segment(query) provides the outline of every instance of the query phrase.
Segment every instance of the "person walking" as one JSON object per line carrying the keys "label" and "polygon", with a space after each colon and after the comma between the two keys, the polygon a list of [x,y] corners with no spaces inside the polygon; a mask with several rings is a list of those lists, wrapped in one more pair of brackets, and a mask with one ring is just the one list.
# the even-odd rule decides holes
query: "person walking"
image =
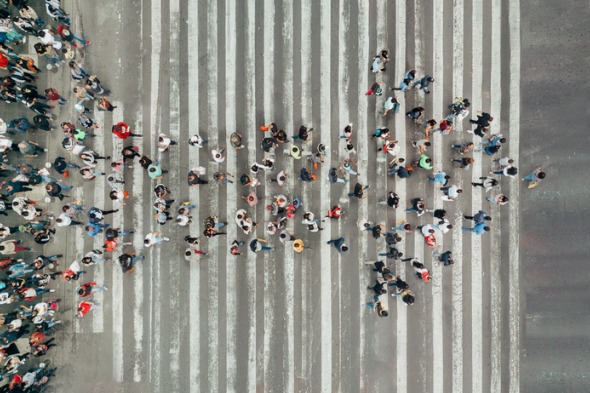
{"label": "person walking", "polygon": [[0,254],[3,255],[13,255],[17,253],[15,252],[22,251],[30,251],[31,249],[27,247],[16,246],[21,243],[21,240],[12,239],[10,240],[6,240],[0,243]]}
{"label": "person walking", "polygon": [[119,256],[119,263],[122,269],[123,273],[131,272],[134,268],[134,265],[145,258],[145,256],[139,256],[134,252],[127,252]]}
{"label": "person walking", "polygon": [[263,243],[267,243],[267,241],[263,239],[259,238],[255,238],[257,239],[252,240],[249,245],[251,251],[255,253],[259,252],[260,251],[270,251],[274,250],[274,248],[269,246],[264,246]]}
{"label": "person walking", "polygon": [[425,75],[423,78],[417,81],[413,84],[413,88],[418,88],[423,91],[427,94],[430,94],[429,85],[435,81],[433,77],[429,75]]}
{"label": "person walking", "polygon": [[396,209],[399,205],[399,196],[394,192],[389,192],[386,200],[379,201],[378,203],[382,205],[386,205],[389,207]]}
{"label": "person walking", "polygon": [[463,191],[463,190],[459,188],[455,185],[453,185],[449,186],[441,187],[440,189],[443,193],[443,198],[442,196],[443,201],[455,201]]}
{"label": "person walking", "polygon": [[433,177],[429,177],[426,179],[430,182],[435,182],[441,184],[443,187],[446,186],[451,177],[448,175],[443,171],[439,171],[435,173]]}
{"label": "person walking", "polygon": [[482,223],[485,221],[490,221],[493,219],[487,213],[482,210],[479,210],[478,213],[477,213],[472,216],[464,215],[464,219],[466,219],[473,220],[475,224]]}
{"label": "person walking", "polygon": [[364,191],[370,187],[369,185],[364,186],[357,182],[354,188],[354,191],[349,193],[348,194],[349,197],[355,197],[360,199],[364,199],[368,198],[368,195],[364,195]]}
{"label": "person walking", "polygon": [[345,240],[344,237],[338,237],[340,238],[329,240],[326,244],[331,244],[337,249],[339,253],[342,253],[348,251],[349,247],[345,244]]}
{"label": "person walking", "polygon": [[453,264],[454,264],[454,260],[452,258],[452,253],[451,251],[447,251],[442,253],[433,252],[432,255],[437,258],[439,262],[443,263],[444,266],[449,266]]}
{"label": "person walking", "polygon": [[501,193],[493,197],[488,197],[485,199],[491,203],[495,203],[499,205],[505,205],[509,202],[509,198],[503,194]]}
{"label": "person walking", "polygon": [[86,315],[91,311],[96,309],[100,307],[100,305],[96,303],[86,301],[82,301],[78,304],[77,311],[77,316],[78,318],[82,318]]}
{"label": "person walking", "polygon": [[475,233],[477,235],[481,235],[485,233],[490,231],[490,227],[486,226],[484,222],[478,222],[473,228],[469,227],[464,227],[463,226],[462,231]]}
{"label": "person walking", "polygon": [[468,170],[473,163],[474,163],[474,159],[471,157],[463,157],[459,159],[452,159],[449,161],[459,164],[459,167],[463,169]]}
{"label": "person walking", "polygon": [[167,237],[163,236],[162,232],[158,232],[154,231],[154,232],[149,233],[145,236],[144,241],[144,245],[146,248],[150,248],[153,246],[165,241],[169,241],[171,240]]}
{"label": "person walking", "polygon": [[406,209],[406,212],[416,212],[417,216],[419,217],[423,215],[425,211],[425,204],[423,198],[414,198],[410,201],[411,203],[411,207]]}
{"label": "person walking", "polygon": [[422,116],[425,109],[423,107],[419,106],[414,108],[410,111],[406,112],[406,116],[410,117],[412,119],[418,124],[419,120]]}
{"label": "person walking", "polygon": [[78,295],[81,297],[87,297],[96,292],[102,292],[108,290],[108,288],[104,285],[98,285],[95,281],[91,281],[81,285],[78,289]]}
{"label": "person walking", "polygon": [[476,187],[480,187],[484,188],[486,192],[489,192],[494,187],[498,185],[499,183],[495,178],[489,177],[481,177],[478,179],[482,181],[480,182],[471,182],[472,186]]}
{"label": "person walking", "polygon": [[383,92],[383,88],[384,84],[383,82],[375,82],[365,94],[371,96],[369,95],[381,96]]}
{"label": "person walking", "polygon": [[450,146],[462,155],[464,155],[468,153],[472,150],[473,150],[475,146],[473,142],[466,142],[468,143],[458,144],[453,144]]}
{"label": "person walking", "polygon": [[112,126],[112,133],[120,139],[124,140],[131,136],[132,137],[140,137],[144,136],[142,134],[138,134],[132,133],[130,128],[129,125],[122,121]]}
{"label": "person walking", "polygon": [[522,178],[523,181],[527,181],[528,182],[527,187],[530,189],[536,187],[539,183],[545,179],[546,175],[546,173],[542,171],[542,167],[540,166],[526,176]]}

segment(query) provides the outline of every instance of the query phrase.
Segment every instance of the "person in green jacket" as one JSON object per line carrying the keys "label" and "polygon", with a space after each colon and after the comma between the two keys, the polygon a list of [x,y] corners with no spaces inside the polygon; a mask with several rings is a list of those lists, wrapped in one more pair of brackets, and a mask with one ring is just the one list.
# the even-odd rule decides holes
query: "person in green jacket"
{"label": "person in green jacket", "polygon": [[159,179],[161,178],[163,174],[168,173],[168,171],[166,171],[162,170],[161,166],[159,161],[158,161],[151,163],[148,167],[148,175],[152,180]]}
{"label": "person in green jacket", "polygon": [[429,170],[432,170],[433,168],[431,164],[432,160],[426,155],[425,154],[421,154],[419,161],[415,162],[413,165],[414,167],[418,166],[421,168]]}

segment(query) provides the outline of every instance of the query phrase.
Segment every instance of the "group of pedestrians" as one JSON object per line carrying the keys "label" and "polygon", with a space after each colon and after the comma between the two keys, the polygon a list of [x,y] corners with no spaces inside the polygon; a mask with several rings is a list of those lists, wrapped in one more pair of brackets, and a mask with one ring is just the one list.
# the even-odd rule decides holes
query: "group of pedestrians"
{"label": "group of pedestrians", "polygon": [[[189,226],[193,222],[191,210],[198,207],[189,200],[177,205],[175,215],[170,211],[175,202],[166,183],[167,160],[161,159],[179,143],[163,132],[157,138],[158,157],[149,157],[135,142],[144,134],[123,120],[111,128],[113,137],[125,141],[121,152],[104,152],[104,146],[94,146],[93,139],[105,127],[93,118],[94,111],[113,111],[116,107],[109,101],[110,93],[97,76],[86,71],[76,59],[76,52],[92,43],[71,29],[69,18],[58,0],[45,0],[45,19],[23,0],[0,3],[0,67],[3,71],[0,99],[15,106],[20,103],[33,112],[6,122],[0,119],[0,176],[4,178],[0,200],[2,219],[19,221],[18,225],[0,224],[0,268],[5,272],[1,282],[0,302],[11,309],[0,314],[0,322],[7,329],[0,334],[0,377],[10,379],[6,392],[39,391],[55,372],[44,363],[30,361],[45,354],[54,344],[51,337],[61,322],[57,315],[59,298],[43,299],[37,297],[54,292],[51,283],[60,278],[72,285],[79,282],[75,289],[80,299],[76,311],[79,319],[101,306],[92,299],[92,294],[108,290],[106,285],[85,278],[92,266],[115,259],[124,273],[131,272],[144,257],[134,249],[130,238],[137,236],[132,229],[118,228],[106,222],[110,214],[122,214],[132,196],[125,188],[126,176],[135,165],[141,166],[154,186],[154,220],[159,225]],[[248,252],[274,252],[276,245],[272,237],[299,254],[310,248],[305,236],[291,229],[293,221],[312,236],[323,230],[324,221],[341,219],[346,211],[336,204],[324,212],[303,208],[302,198],[285,187],[290,176],[312,183],[318,180],[317,170],[329,159],[327,146],[319,143],[305,155],[301,143],[311,143],[320,131],[302,124],[297,131],[285,130],[274,122],[260,127],[264,158],[251,164],[235,177],[223,170],[227,154],[238,154],[245,146],[242,135],[236,131],[229,136],[230,151],[223,146],[211,146],[209,150],[215,185],[206,178],[210,168],[203,166],[192,167],[187,176],[189,187],[222,187],[235,182],[244,187],[243,205],[235,214],[235,223],[245,236],[227,241],[230,255],[240,256]],[[376,274],[374,285],[368,287],[375,297],[368,305],[381,317],[389,315],[385,295],[389,292],[411,306],[416,299],[404,277],[395,274],[391,264],[395,260],[407,261],[420,281],[427,283],[433,279],[424,263],[415,257],[405,258],[398,246],[404,235],[414,232],[422,235],[434,258],[445,266],[453,265],[452,253],[437,251],[437,237],[453,229],[444,209],[428,209],[422,196],[414,196],[407,211],[419,217],[432,213],[433,223],[402,222],[389,230],[382,224],[365,223],[361,228],[376,239],[385,238],[386,247],[380,255],[387,259],[369,263]],[[369,137],[375,142],[375,154],[384,154],[389,158],[388,175],[402,180],[426,171],[425,181],[439,188],[441,199],[446,202],[458,200],[463,192],[444,171],[433,173],[432,159],[428,154],[434,132],[449,137],[455,125],[467,118],[471,104],[467,98],[456,98],[449,106],[449,113],[444,119],[425,119],[426,108],[417,105],[405,114],[422,131],[421,138],[412,142],[417,152],[411,161],[399,156],[401,148],[388,128],[379,128]],[[48,244],[56,233],[79,225],[89,237],[99,236],[104,242],[101,249],[86,250],[80,261],[66,261],[67,269],[59,270],[63,255],[45,256],[28,247],[22,246],[20,237],[41,245]],[[495,158],[509,138],[490,132],[493,116],[485,112],[470,121],[475,127],[470,132],[482,139],[466,143],[449,142],[457,156],[451,160],[456,167],[469,170],[475,161],[470,152],[479,151]],[[347,123],[339,139],[344,142],[345,159],[327,170],[329,183],[350,183],[349,201],[367,198],[370,186],[360,183],[353,125]],[[509,156],[492,160],[494,167],[489,175],[473,181],[471,186],[484,188],[491,203],[505,206],[510,200],[505,194],[492,192],[503,178],[514,177],[519,173]],[[83,182],[105,181],[112,187],[109,196],[115,208],[87,206],[73,194],[72,180]],[[44,70],[59,70],[63,66],[77,85],[68,95],[52,87],[40,91],[36,83]],[[388,90],[405,93],[412,88],[428,95],[436,79],[410,69],[397,87]],[[257,192],[261,173],[267,173],[274,191],[271,199],[263,202],[271,218],[261,225],[253,220],[252,209],[263,201]],[[46,148],[29,136],[36,130],[58,133],[63,132],[62,144],[63,153],[49,159]],[[216,212],[209,212],[203,226],[203,237],[208,239],[226,235],[225,227],[234,224],[219,218]],[[489,231],[492,218],[483,210],[464,218],[474,222],[473,227],[466,226],[462,229],[479,236]],[[199,236],[188,234],[183,238],[188,245],[183,258],[193,262],[206,255]],[[140,235],[146,248],[158,247],[171,240],[162,230]],[[276,149],[288,158],[303,164],[297,175],[275,166]],[[380,112],[381,117],[395,116],[401,106],[398,97],[388,96]],[[19,53],[26,39],[35,40],[34,47],[45,68]],[[372,60],[370,68],[373,73],[385,72],[389,57],[387,50],[382,50]],[[54,109],[70,105],[77,117],[56,124]],[[345,237],[337,236],[322,247],[334,247],[338,253],[348,253],[350,249]],[[209,148],[206,137],[196,134],[187,139],[191,149]],[[523,178],[533,188],[545,178],[545,172],[539,168]],[[391,190],[379,204],[395,210],[399,204],[399,196]],[[38,205],[46,199],[61,206],[59,214],[51,215]],[[379,97],[386,91],[384,83],[377,82],[365,94]],[[30,160],[43,156],[48,164],[36,166]],[[23,349],[16,341],[28,336],[29,348]],[[263,235],[254,236],[255,227],[262,227]],[[96,165],[102,161],[108,170],[100,171]],[[34,193],[44,190],[43,199]]]}
{"label": "group of pedestrians", "polygon": [[[100,126],[92,117],[95,102],[97,110],[111,111],[115,108],[108,100],[109,91],[102,86],[98,76],[87,73],[75,59],[78,52],[91,43],[72,30],[69,17],[63,8],[60,0],[44,0],[45,13],[39,12],[26,0],[0,1],[0,66],[1,72],[0,99],[16,112],[20,103],[24,106],[23,115],[4,121],[6,113],[0,114],[0,196],[0,306],[0,366],[1,392],[42,392],[55,374],[46,357],[56,345],[54,335],[61,324],[60,299],[55,297],[55,282],[63,280],[79,297],[75,315],[80,318],[100,305],[91,300],[91,294],[108,289],[104,284],[85,279],[88,267],[107,261],[107,254],[115,249],[117,241],[126,233],[103,222],[105,216],[118,211],[85,206],[73,193],[71,181],[79,176],[82,181],[92,181],[106,174],[96,170],[97,162],[111,158],[96,152],[104,146],[92,146],[91,141]],[[51,242],[56,232],[82,225],[89,236],[105,235],[104,250],[89,250],[80,261],[64,261],[63,254],[45,256],[39,247]],[[39,82],[47,71],[59,72],[62,67],[69,70],[69,75],[77,85],[69,95],[54,87],[40,88]],[[39,136],[58,137],[58,127],[63,132],[62,145],[64,152],[50,158]],[[72,109],[77,114],[75,119],[56,124],[58,108]],[[124,270],[133,265],[134,253],[128,252],[118,257]],[[26,41],[32,42],[40,64],[24,54]],[[44,203],[60,204],[60,211],[55,215],[43,208]]]}
{"label": "group of pedestrians", "polygon": [[[385,257],[390,264],[383,261],[368,262],[376,273],[375,283],[368,287],[374,298],[366,304],[382,318],[388,315],[387,299],[388,287],[392,296],[399,296],[406,305],[414,305],[415,298],[407,282],[395,274],[394,261],[408,262],[418,280],[429,283],[432,279],[429,269],[417,257],[402,258],[403,253],[397,248],[402,236],[414,232],[422,237],[426,246],[432,250],[433,260],[445,266],[452,266],[454,262],[451,251],[440,251],[436,240],[453,228],[444,208],[434,209],[427,206],[423,196],[412,196],[406,213],[416,213],[416,221],[411,223],[403,221],[389,231],[381,224],[364,223],[360,230],[368,230],[375,239],[385,238],[386,250],[378,255]],[[427,185],[433,183],[441,200],[446,203],[460,199],[463,191],[445,171],[433,172],[432,159],[427,150],[434,144],[431,136],[437,132],[446,139],[456,139],[451,136],[455,127],[467,118],[472,104],[467,98],[457,97],[450,104],[448,113],[443,119],[427,118],[425,107],[416,106],[406,111],[406,116],[421,134],[421,138],[411,142],[416,150],[412,161],[399,157],[400,147],[387,128],[378,128],[371,138],[377,141],[376,153],[383,152],[390,158],[388,175],[402,180],[426,172]],[[455,168],[470,170],[475,161],[472,152],[481,152],[493,158],[486,163],[492,167],[489,174],[471,182],[472,187],[481,187],[490,195],[485,199],[492,204],[505,205],[509,202],[509,197],[498,191],[494,192],[500,185],[502,178],[512,179],[519,173],[511,158],[501,155],[501,149],[508,141],[508,137],[498,133],[498,126],[492,131],[493,115],[481,111],[475,118],[468,121],[472,128],[466,131],[475,136],[474,140],[463,143],[452,140],[448,142],[455,156],[450,160]],[[409,70],[399,85],[388,90],[405,93],[412,89],[417,89],[419,93],[429,94],[436,79],[427,74],[419,78],[418,70]],[[460,229],[478,236],[490,231],[492,218],[486,211],[481,210],[473,214],[465,214],[463,219],[473,221],[473,226],[466,224]],[[388,59],[386,50],[382,50],[373,58],[371,68],[373,73],[384,72]],[[547,176],[540,167],[523,178],[530,189],[536,186]],[[381,113],[384,117],[391,111],[397,113],[399,109],[399,98],[391,95],[385,102]],[[394,192],[389,192],[386,198],[378,203],[393,209],[398,208],[399,198]],[[384,82],[375,82],[365,94],[369,96],[382,96],[386,90]],[[357,183],[349,197],[366,198],[366,186]],[[426,223],[420,223],[426,213],[432,213],[426,215]]]}

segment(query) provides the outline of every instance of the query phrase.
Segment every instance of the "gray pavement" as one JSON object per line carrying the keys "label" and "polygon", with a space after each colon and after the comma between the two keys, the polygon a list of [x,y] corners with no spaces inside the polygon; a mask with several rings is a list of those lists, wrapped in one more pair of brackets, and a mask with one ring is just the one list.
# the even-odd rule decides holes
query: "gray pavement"
{"label": "gray pavement", "polygon": [[[522,88],[522,156],[521,167],[525,170],[543,164],[550,177],[541,187],[521,191],[522,211],[521,258],[524,308],[522,378],[524,392],[589,391],[590,355],[586,343],[589,337],[587,326],[590,295],[585,241],[590,213],[588,205],[589,163],[590,149],[579,139],[590,119],[587,102],[590,91],[587,72],[590,61],[590,51],[587,44],[590,34],[586,22],[590,13],[588,2],[578,1],[562,4],[533,1],[523,1],[522,13],[527,16],[522,25],[522,66],[531,72],[523,73]],[[555,127],[556,122],[567,126]],[[548,25],[560,27],[547,29]]]}
{"label": "gray pavement", "polygon": [[[584,391],[584,369],[577,363],[576,386],[559,365],[548,378],[541,339],[555,336],[557,327],[546,328],[545,318],[555,321],[580,309],[586,292],[580,275],[580,302],[568,309],[545,294],[548,277],[540,273],[526,280],[549,249],[561,250],[562,237],[541,253],[530,245],[551,236],[537,231],[564,217],[546,207],[562,194],[583,200],[584,191],[571,189],[572,170],[556,189],[558,168],[537,189],[519,191],[518,181],[502,179],[501,189],[512,199],[509,207],[489,207],[485,194],[468,183],[491,170],[490,158],[475,153],[476,164],[470,172],[451,167],[449,143],[472,140],[466,120],[447,137],[435,136],[429,152],[436,170],[445,169],[465,191],[457,202],[443,202],[422,169],[407,181],[386,177],[387,161],[367,135],[377,127],[388,126],[402,147],[401,156],[412,162],[417,156],[410,142],[420,137],[420,130],[402,116],[404,111],[420,104],[427,108],[426,117],[442,118],[454,96],[469,97],[475,110],[491,111],[497,120],[491,129],[510,138],[502,153],[516,159],[521,173],[550,158],[544,138],[558,137],[555,130],[539,130],[530,119],[548,116],[555,108],[533,98],[542,96],[555,70],[545,61],[535,79],[529,70],[538,58],[528,34],[543,43],[533,28],[535,2],[522,2],[519,18],[517,1],[316,2],[154,0],[110,3],[77,2],[64,5],[75,17],[74,26],[94,43],[83,52],[84,65],[110,88],[117,110],[97,117],[104,133],[93,141],[97,151],[119,156],[122,143],[110,136],[111,125],[123,119],[145,135],[131,141],[152,157],[158,157],[155,142],[160,131],[181,142],[159,157],[170,172],[164,179],[177,203],[189,199],[198,205],[189,233],[202,234],[202,220],[213,212],[229,222],[227,234],[201,243],[209,255],[190,265],[181,258],[188,229],[169,224],[159,228],[152,217],[153,184],[137,164],[124,177],[132,199],[113,219],[113,225],[135,229],[134,248],[148,257],[131,274],[123,276],[118,267],[108,264],[92,270],[93,278],[108,285],[110,291],[94,299],[104,307],[78,322],[73,319],[74,286],[61,286],[66,321],[53,362],[61,368],[54,391],[83,392],[225,392],[333,392],[510,392],[525,391],[550,377],[574,391]],[[434,261],[419,235],[405,236],[401,248],[405,255],[421,258],[434,276],[428,285],[414,278],[410,267],[389,260],[391,266],[408,281],[418,300],[409,308],[388,296],[389,317],[381,320],[365,305],[371,298],[365,288],[374,280],[363,262],[377,259],[385,244],[357,228],[365,220],[392,226],[404,218],[415,225],[430,223],[432,218],[403,212],[411,198],[423,196],[429,208],[444,206],[455,228],[446,235],[437,234],[440,249],[452,249],[457,263],[444,269]],[[212,185],[189,189],[185,180],[190,167],[206,166],[209,180],[218,169],[240,176],[252,162],[262,160],[260,125],[274,121],[290,133],[303,124],[315,127],[314,141],[298,145],[311,152],[320,142],[329,146],[330,155],[318,172],[318,183],[302,183],[297,176],[304,163],[282,155],[282,145],[276,152],[276,166],[292,175],[283,191],[262,174],[257,192],[265,201],[249,212],[258,224],[255,234],[245,236],[232,220],[236,209],[248,207],[239,197],[248,193],[240,184]],[[289,227],[312,248],[297,255],[263,230],[271,215],[263,206],[277,193],[301,196],[304,210],[323,216],[329,207],[339,203],[347,212],[343,220],[324,223],[324,230],[317,234],[308,233],[297,217]],[[386,97],[367,97],[363,94],[376,78],[368,70],[373,53],[386,46],[392,56],[386,72],[375,76],[388,87],[397,85],[408,68],[435,75],[431,95],[410,91],[402,98],[400,113],[383,118],[377,113]],[[351,200],[346,196],[352,185],[328,185],[326,171],[347,156],[337,137],[348,122],[353,122],[361,183],[370,184],[368,200]],[[47,252],[66,249],[67,263],[101,244],[76,229],[63,230]],[[494,216],[492,233],[481,238],[460,232],[461,216],[482,208]],[[111,207],[106,183],[89,184],[74,176],[73,183],[87,205]],[[232,239],[246,240],[265,236],[275,251],[234,257],[227,252]],[[150,250],[142,248],[143,234],[160,229],[173,240]],[[391,189],[403,199],[396,212],[377,204]],[[248,148],[235,152],[228,144],[229,135],[236,129],[242,133]],[[324,242],[339,236],[345,236],[351,251],[341,255]],[[209,149],[228,145],[227,161],[220,165],[211,162]],[[186,144],[188,136],[198,132],[210,141],[202,151]],[[561,336],[567,345],[583,335],[571,318],[569,334]],[[70,90],[66,72],[49,76],[49,82]],[[47,141],[53,155],[62,150],[58,138]],[[529,143],[532,133],[542,132],[545,137]],[[564,349],[553,351],[567,365]],[[574,212],[566,201],[561,212]],[[533,214],[535,205],[547,214]],[[513,110],[522,100],[522,113]],[[521,344],[524,348],[524,362],[521,368]],[[575,359],[585,359],[580,348]],[[584,84],[582,67],[577,75]]]}

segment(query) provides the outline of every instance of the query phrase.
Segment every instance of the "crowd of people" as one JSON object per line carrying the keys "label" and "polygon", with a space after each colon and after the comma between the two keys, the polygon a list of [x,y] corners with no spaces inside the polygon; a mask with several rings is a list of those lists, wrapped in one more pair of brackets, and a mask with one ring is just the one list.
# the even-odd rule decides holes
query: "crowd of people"
{"label": "crowd of people", "polygon": [[[154,219],[160,225],[189,226],[192,222],[191,210],[197,207],[190,201],[184,201],[171,213],[174,202],[164,180],[167,172],[160,159],[151,158],[130,141],[144,136],[123,120],[112,127],[113,137],[126,141],[121,152],[104,153],[104,146],[93,146],[92,139],[104,127],[93,118],[93,111],[112,111],[116,108],[109,100],[110,93],[97,76],[86,71],[76,59],[76,53],[92,43],[71,30],[69,18],[58,0],[45,0],[46,16],[42,17],[24,0],[2,0],[0,4],[0,68],[3,72],[0,99],[14,106],[22,104],[32,111],[6,122],[0,119],[0,174],[3,178],[0,197],[0,249],[2,274],[0,300],[6,311],[0,314],[0,377],[6,382],[0,392],[41,392],[55,372],[42,358],[54,344],[52,336],[62,322],[58,315],[60,299],[51,297],[53,281],[61,279],[72,284],[79,281],[77,315],[80,319],[101,305],[91,300],[92,293],[108,290],[104,283],[84,280],[86,270],[110,260],[114,251],[123,273],[129,273],[144,257],[129,242],[135,231],[114,227],[104,221],[106,217],[119,211],[101,206],[86,206],[72,194],[72,180],[79,177],[84,181],[105,181],[111,186],[110,199],[123,210],[130,196],[125,188],[125,173],[137,163],[154,183]],[[319,233],[325,220],[338,220],[347,212],[338,204],[326,212],[301,211],[302,199],[282,191],[292,174],[275,167],[274,149],[296,160],[308,161],[298,173],[302,182],[318,181],[317,173],[328,157],[328,148],[319,142],[307,156],[296,143],[313,142],[314,128],[303,125],[292,135],[272,122],[261,126],[261,147],[267,154],[261,162],[254,162],[238,178],[221,170],[227,154],[235,154],[244,147],[242,135],[236,131],[230,135],[229,144],[236,152],[217,146],[209,149],[216,186],[237,182],[249,192],[242,196],[245,206],[235,212],[235,223],[250,240],[228,239],[230,255],[240,256],[247,252],[271,252],[276,249],[267,239],[277,236],[280,242],[299,254],[310,247],[287,226],[294,219],[311,233]],[[427,283],[432,279],[425,263],[414,257],[404,257],[397,247],[402,237],[414,232],[421,235],[437,261],[445,266],[454,265],[452,252],[437,250],[437,237],[453,229],[444,209],[428,209],[423,198],[418,196],[411,199],[407,213],[416,213],[414,223],[402,222],[390,229],[380,224],[364,223],[361,228],[377,239],[384,237],[387,248],[380,254],[385,260],[367,262],[376,274],[374,284],[368,287],[375,297],[368,305],[380,316],[387,316],[387,290],[408,305],[414,304],[415,296],[406,280],[395,273],[391,262],[398,260],[410,263],[418,279]],[[405,116],[423,130],[423,137],[412,142],[417,152],[411,160],[400,157],[400,146],[388,128],[380,128],[366,136],[375,142],[375,154],[384,153],[389,159],[388,174],[400,180],[419,175],[440,189],[442,200],[451,202],[460,198],[462,191],[445,171],[432,172],[432,159],[427,153],[433,134],[452,135],[453,126],[467,118],[471,104],[468,99],[458,97],[449,106],[449,113],[444,119],[426,119],[424,107],[411,108]],[[510,157],[498,157],[508,137],[489,131],[494,118],[486,112],[469,121],[475,128],[467,131],[482,139],[463,143],[448,142],[456,156],[452,160],[456,167],[468,170],[474,162],[471,151],[480,151],[493,158],[494,169],[486,176],[473,180],[472,187],[482,187],[491,195],[487,201],[504,206],[510,201],[506,195],[494,192],[502,177],[514,177],[519,173]],[[51,241],[57,231],[81,225],[89,237],[99,236],[105,240],[102,249],[86,250],[80,261],[64,261],[68,269],[59,270],[64,255],[45,256],[36,248],[21,246],[21,241],[42,246]],[[346,124],[340,137],[347,158],[327,170],[330,183],[351,183],[350,198],[367,198],[369,185],[359,183],[353,124]],[[40,89],[36,82],[45,70],[59,70],[64,65],[76,85],[70,94],[62,94],[54,87]],[[416,70],[409,70],[398,86],[389,89],[404,93],[413,88],[427,95],[435,81],[429,74],[419,78]],[[30,136],[37,130],[55,132],[60,127],[63,134],[63,153],[49,159],[45,146]],[[492,218],[483,210],[463,217],[474,222],[462,230],[481,235],[489,231]],[[264,237],[254,237],[256,224],[248,211],[263,201],[272,218],[263,224]],[[229,223],[212,214],[204,220],[203,233],[204,238],[227,235],[224,229]],[[184,239],[188,245],[184,254],[187,261],[195,261],[208,253],[201,250],[201,237],[189,234]],[[199,165],[189,171],[187,179],[189,187],[212,186],[207,179],[208,168]],[[256,176],[265,172],[271,177],[271,186],[278,189],[270,201],[260,197],[255,189],[263,183]],[[372,73],[385,72],[389,59],[387,50],[383,50],[371,60]],[[77,116],[56,126],[53,108],[71,106]],[[159,230],[145,235],[143,244],[148,249],[171,239]],[[164,154],[179,143],[164,133],[157,136],[158,155]],[[387,98],[381,111],[383,117],[395,115],[400,109],[398,98],[392,95]],[[35,41],[34,47],[44,68],[21,53],[26,39]],[[545,178],[545,172],[539,168],[523,178],[532,188]],[[400,202],[397,193],[390,191],[379,204],[395,210]],[[57,216],[49,214],[39,202],[59,203],[68,197]],[[208,140],[196,133],[187,139],[191,148],[206,148]],[[342,236],[328,241],[340,254],[350,250]],[[385,84],[376,81],[367,92],[366,96],[381,96],[384,92]],[[417,219],[427,213],[433,217],[433,222],[420,224]],[[109,173],[96,170],[99,160],[104,161]],[[43,165],[34,165],[39,160],[47,162]]]}
{"label": "crowd of people", "polygon": [[[60,299],[54,296],[56,280],[73,283],[81,278],[85,272],[78,261],[72,261],[66,269],[60,269],[64,255],[43,255],[42,246],[50,242],[60,228],[82,224],[80,217],[85,209],[81,202],[74,199],[62,206],[60,215],[56,217],[43,207],[46,203],[71,197],[72,185],[67,184],[72,170],[77,170],[82,178],[92,180],[97,174],[94,168],[97,159],[105,159],[84,143],[98,125],[91,117],[92,109],[85,104],[93,100],[98,100],[98,110],[109,110],[109,102],[104,96],[108,94],[96,76],[87,74],[75,60],[76,53],[91,43],[72,31],[69,17],[58,0],[44,0],[45,12],[39,12],[26,0],[1,0],[0,5],[0,68],[3,74],[0,89],[0,99],[4,102],[0,122],[0,175],[3,179],[0,185],[0,304],[2,308],[0,315],[0,392],[43,392],[55,374],[57,368],[51,367],[46,355],[56,345],[54,335],[62,323],[60,315]],[[47,149],[43,146],[47,135],[56,129],[56,107],[70,108],[68,94],[62,94],[55,87],[41,88],[39,82],[46,71],[58,71],[63,65],[69,66],[72,79],[81,83],[73,90],[76,100],[72,103],[78,115],[77,121],[62,123],[64,156],[79,157],[80,166],[60,156],[49,159]],[[78,317],[82,317],[98,305],[88,300],[91,293],[108,289],[92,280],[78,285],[77,290],[80,300],[77,310]],[[80,261],[85,267],[104,262],[104,251],[92,250]],[[102,215],[110,213],[93,208],[88,210],[88,226],[101,227]],[[38,60],[26,55],[28,41],[38,54]],[[25,114],[4,122],[6,114],[16,112]]]}
{"label": "crowd of people", "polygon": [[[437,238],[450,231],[453,227],[444,208],[427,208],[424,198],[417,196],[410,200],[406,213],[416,213],[416,219],[413,224],[403,221],[386,233],[383,225],[365,224],[365,228],[376,239],[384,236],[387,247],[386,251],[378,255],[385,257],[389,265],[383,260],[368,262],[376,276],[374,284],[367,287],[373,293],[373,300],[366,304],[381,317],[388,316],[387,288],[393,296],[397,296],[407,305],[413,305],[416,299],[407,282],[394,272],[393,261],[409,262],[417,279],[425,283],[431,282],[432,278],[430,271],[421,260],[415,257],[403,258],[403,254],[397,247],[403,236],[414,232],[423,238],[426,246],[432,250],[433,261],[450,267],[455,263],[451,251],[438,250]],[[448,106],[448,115],[441,119],[427,119],[425,115],[426,109],[420,106],[415,107],[406,112],[407,119],[422,133],[421,139],[413,140],[412,145],[416,150],[411,163],[399,156],[400,148],[397,141],[392,138],[388,128],[378,128],[371,138],[377,140],[377,151],[392,155],[388,170],[388,176],[398,176],[398,181],[427,172],[426,181],[439,189],[441,199],[446,202],[456,201],[464,191],[452,182],[452,176],[442,171],[433,172],[432,159],[426,152],[433,142],[431,136],[436,133],[451,138],[454,125],[461,124],[469,114],[471,103],[468,98],[457,97]],[[499,126],[492,130],[493,115],[480,111],[476,118],[468,120],[471,127],[465,131],[479,138],[464,143],[450,142],[451,150],[456,156],[450,160],[456,168],[469,170],[475,161],[472,152],[483,152],[487,156],[493,156],[490,163],[493,168],[489,174],[471,182],[472,187],[481,187],[491,195],[485,199],[492,204],[506,205],[510,199],[501,192],[495,193],[502,177],[513,178],[519,173],[514,164],[514,160],[506,156],[497,158],[508,138],[499,133]],[[406,92],[411,89],[416,89],[425,94],[430,94],[430,89],[435,80],[430,74],[419,78],[416,70],[409,70],[397,87],[390,87],[390,91]],[[492,218],[483,209],[471,215],[464,215],[464,220],[473,220],[473,227],[465,223],[461,230],[480,236],[489,231]],[[371,70],[375,74],[385,71],[389,59],[387,50],[383,50],[372,59]],[[528,189],[536,186],[547,176],[540,166],[522,179],[528,183]],[[380,113],[386,117],[390,111],[397,113],[400,106],[397,96],[389,96]],[[398,206],[399,198],[394,192],[389,192],[386,199],[379,202],[395,210]],[[385,83],[375,82],[365,94],[369,96],[381,96],[384,91]],[[348,195],[364,198],[364,187],[357,182],[354,192]],[[432,214],[432,220],[427,217],[427,223],[420,222],[420,217],[427,213]]]}

